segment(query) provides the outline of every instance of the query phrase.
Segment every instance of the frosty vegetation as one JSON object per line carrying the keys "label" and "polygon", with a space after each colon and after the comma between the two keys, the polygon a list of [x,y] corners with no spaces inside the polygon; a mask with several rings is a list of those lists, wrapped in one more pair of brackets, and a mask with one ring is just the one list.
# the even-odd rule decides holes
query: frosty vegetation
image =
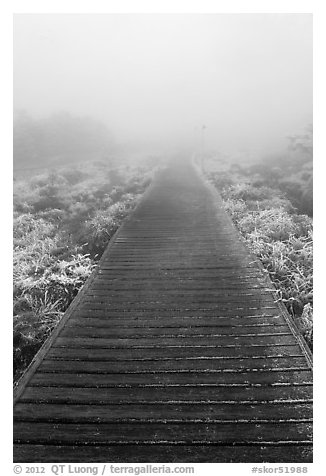
{"label": "frosty vegetation", "polygon": [[312,128],[309,126],[305,134],[290,138],[290,146],[287,154],[281,157],[249,164],[230,164],[213,158],[205,164],[208,179],[216,186],[222,196],[225,208],[252,251],[259,258],[267,270],[278,291],[279,297],[285,304],[298,326],[311,349],[313,345],[312,317],[313,301],[313,233],[312,218],[313,208],[312,200],[313,196],[312,155]]}

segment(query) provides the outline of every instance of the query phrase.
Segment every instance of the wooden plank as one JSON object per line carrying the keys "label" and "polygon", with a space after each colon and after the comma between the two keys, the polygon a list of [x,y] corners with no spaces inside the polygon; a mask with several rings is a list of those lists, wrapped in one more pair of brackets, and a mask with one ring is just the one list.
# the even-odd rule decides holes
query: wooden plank
{"label": "wooden plank", "polygon": [[312,463],[312,446],[302,444],[290,445],[257,445],[253,446],[245,445],[218,446],[196,445],[136,445],[92,446],[36,445],[14,445],[14,463],[45,462],[54,462],[59,463],[66,462],[103,463],[104,461],[138,463],[162,463],[162,460],[166,463],[218,463],[229,462],[238,463],[244,462],[259,463]]}
{"label": "wooden plank", "polygon": [[204,317],[219,318],[237,318],[269,316],[279,316],[280,314],[279,310],[273,306],[252,307],[246,308],[240,306],[233,309],[222,307],[210,309],[170,309],[166,310],[162,309],[141,309],[137,310],[133,309],[108,310],[104,309],[85,309],[81,307],[73,314],[81,317],[86,316],[102,317],[109,316],[113,318],[143,318],[145,317],[153,319],[163,318],[161,319],[180,317],[187,318],[194,317],[199,319]]}
{"label": "wooden plank", "polygon": [[118,300],[100,301],[98,302],[94,299],[81,301],[80,311],[87,313],[94,313],[115,315],[120,317],[129,313],[133,313],[134,315],[146,313],[150,315],[166,315],[170,316],[176,314],[189,316],[194,314],[201,315],[226,316],[249,315],[275,312],[275,315],[279,313],[272,303],[263,303],[259,304],[259,301],[255,300],[251,302],[245,301],[234,302],[233,304],[227,301],[218,303],[208,302],[190,302],[186,303],[178,302],[173,302],[172,306],[170,301],[155,301],[157,300],[131,302],[129,301]]}
{"label": "wooden plank", "polygon": [[[251,267],[252,263],[248,254],[233,254],[221,256],[217,253],[212,252],[208,257],[203,246],[201,253],[192,253],[191,258],[188,254],[183,256],[179,254],[173,256],[167,253],[166,250],[161,250],[154,255],[157,262],[161,265],[166,266],[170,269],[175,267],[179,268],[188,267],[190,263],[195,267],[200,267],[204,266],[210,268],[229,267],[241,265],[247,267]],[[114,266],[132,266],[136,264],[141,266],[152,267],[152,260],[147,259],[150,256],[141,256],[137,254],[133,258],[129,259],[124,256],[116,257],[114,253],[111,253],[110,259],[104,262],[103,268]],[[177,256],[178,260],[176,264],[174,261]]]}
{"label": "wooden plank", "polygon": [[221,358],[226,357],[237,360],[253,357],[257,358],[274,357],[302,356],[300,345],[294,344],[290,346],[280,346],[262,347],[244,346],[236,349],[232,347],[208,348],[203,347],[175,348],[169,349],[163,348],[159,349],[155,348],[150,351],[145,353],[143,349],[93,349],[90,353],[89,349],[79,348],[59,348],[52,346],[47,356],[48,359],[71,360],[100,360],[104,361],[153,360],[157,359],[164,360],[194,358],[216,357]]}
{"label": "wooden plank", "polygon": [[220,290],[222,292],[230,290],[235,292],[235,288],[240,288],[245,291],[253,292],[257,292],[261,289],[265,291],[271,291],[267,286],[260,283],[256,277],[248,278],[242,281],[230,280],[225,280],[215,277],[206,278],[204,277],[186,281],[184,277],[172,277],[167,282],[160,278],[153,278],[153,280],[139,279],[135,276],[131,276],[127,279],[122,276],[106,276],[102,275],[96,280],[92,289],[100,291],[115,291],[120,292],[140,290],[147,291],[153,289],[157,291],[171,292],[176,291],[198,291],[202,288],[203,292],[207,292]]}
{"label": "wooden plank", "polygon": [[112,287],[117,290],[150,288],[152,286],[169,290],[176,286],[180,289],[200,289],[201,286],[204,289],[232,289],[237,286],[241,285],[245,289],[257,289],[261,287],[269,289],[257,276],[240,277],[234,276],[227,277],[225,276],[214,279],[210,276],[197,276],[171,277],[168,281],[162,276],[157,276],[150,279],[145,274],[142,279],[137,275],[131,277],[103,274],[101,269],[96,280],[91,288],[98,289],[109,289]]}
{"label": "wooden plank", "polygon": [[140,403],[181,401],[202,402],[238,401],[264,401],[288,399],[292,400],[312,398],[312,385],[302,385],[300,386],[294,386],[234,387],[197,387],[121,388],[96,388],[77,388],[27,387],[20,400],[22,402],[36,403],[37,402],[46,403],[85,404]]}
{"label": "wooden plank", "polygon": [[202,262],[190,263],[188,262],[183,265],[177,264],[174,266],[170,263],[159,263],[150,264],[148,261],[147,263],[123,264],[123,263],[114,265],[108,263],[101,266],[101,270],[122,271],[137,270],[141,268],[143,272],[152,271],[159,269],[165,271],[170,271],[174,273],[183,272],[201,271],[216,271],[214,272],[235,271],[237,275],[241,271],[255,270],[255,265],[246,264],[242,263],[239,267],[239,262],[235,262],[231,264],[224,264],[222,261],[220,266],[218,265],[208,266],[208,264],[211,264],[211,260],[206,262]]}
{"label": "wooden plank", "polygon": [[44,359],[40,365],[40,371],[45,372],[65,372],[78,373],[82,372],[91,373],[108,373],[151,372],[167,371],[184,372],[193,372],[198,370],[207,372],[240,371],[244,371],[247,369],[278,369],[304,367],[307,365],[304,356],[299,357],[283,358],[241,359],[242,360],[225,359],[222,361],[219,359],[214,360],[208,359],[190,360],[154,361],[125,361],[122,366],[120,362],[87,361],[63,360],[52,360]]}
{"label": "wooden plank", "polygon": [[242,327],[255,326],[273,326],[284,325],[285,321],[283,317],[277,315],[269,317],[262,316],[246,317],[231,317],[227,318],[223,317],[207,316],[201,317],[187,316],[179,317],[161,318],[157,316],[153,316],[152,318],[140,316],[135,316],[132,318],[116,318],[109,315],[98,316],[91,313],[86,313],[79,315],[83,313],[77,313],[71,317],[67,325],[71,326],[81,326],[90,325],[96,327],[116,327],[122,329],[126,328],[159,327],[163,328],[200,327],[207,327],[211,328],[218,327],[228,327],[238,326]]}
{"label": "wooden plank", "polygon": [[260,269],[251,270],[248,275],[233,271],[229,273],[217,274],[219,279],[218,284],[214,279],[210,271],[206,273],[205,269],[202,273],[184,273],[183,276],[172,276],[167,282],[166,277],[160,269],[155,276],[151,276],[143,272],[141,268],[139,268],[140,275],[132,272],[130,280],[129,275],[119,275],[100,269],[99,270],[96,281],[94,285],[106,286],[112,283],[116,283],[122,286],[126,286],[130,283],[139,286],[147,286],[151,283],[156,286],[172,287],[173,284],[182,285],[198,285],[206,284],[216,288],[218,286],[235,286],[236,284],[266,286],[266,282],[264,282],[263,275],[259,270]]}
{"label": "wooden plank", "polygon": [[[142,247],[136,244],[133,248],[125,246],[117,245],[112,249],[110,258],[107,262],[123,261],[130,262],[141,259],[148,263],[148,258],[159,257],[164,257],[170,261],[175,259],[182,260],[190,259],[186,250],[181,250],[177,249],[177,243],[175,239],[170,248],[164,247],[163,250],[161,240],[157,243],[160,245],[153,249],[148,246],[148,244],[152,244],[154,240],[150,240]],[[233,261],[237,258],[245,259],[248,260],[248,252],[246,251],[237,249],[237,247],[229,248],[230,253],[223,253],[213,252],[209,255],[214,258],[214,262],[224,262]],[[187,242],[187,245],[191,244],[192,252],[192,259],[197,258],[207,258],[207,253],[205,253],[205,248],[210,247],[215,244],[215,240],[208,241],[201,238],[196,238],[201,240],[200,246],[198,245],[198,241]],[[219,245],[226,245],[226,241],[223,242],[219,241]]]}
{"label": "wooden plank", "polygon": [[263,278],[264,274],[255,268],[246,269],[241,271],[232,269],[226,270],[196,269],[192,269],[190,274],[188,269],[170,270],[162,269],[148,270],[144,271],[142,267],[139,267],[138,270],[120,270],[99,269],[97,283],[105,280],[112,281],[121,282],[129,279],[133,282],[142,282],[142,280],[151,279],[155,281],[166,279],[168,278],[186,280],[214,280],[218,281],[222,280],[226,282],[232,280],[238,280],[243,283],[246,280],[254,280],[256,281]]}
{"label": "wooden plank", "polygon": [[296,341],[292,334],[279,334],[275,333],[271,335],[248,335],[232,337],[227,336],[211,337],[200,337],[196,336],[192,337],[154,338],[138,338],[134,339],[130,338],[125,339],[96,337],[58,337],[56,340],[56,346],[63,346],[95,348],[144,348],[187,346],[200,346],[208,347],[209,345],[216,346],[222,346],[229,345],[233,346],[252,345],[270,345],[277,344],[290,345],[296,343]]}
{"label": "wooden plank", "polygon": [[227,419],[279,419],[310,419],[312,415],[312,403],[304,400],[285,400],[272,403],[263,402],[257,403],[250,401],[246,403],[194,404],[169,403],[145,404],[118,404],[94,405],[70,404],[16,403],[14,421],[23,421],[86,423],[111,423],[114,419],[125,420],[134,419],[138,420],[146,419],[187,420],[200,419],[205,421]]}
{"label": "wooden plank", "polygon": [[152,327],[132,328],[126,327],[122,329],[103,325],[103,322],[101,326],[91,326],[88,324],[81,326],[66,325],[65,329],[62,335],[66,337],[72,336],[79,337],[87,336],[89,337],[114,338],[114,337],[127,339],[130,337],[134,339],[141,338],[141,339],[170,338],[186,337],[189,338],[205,338],[209,341],[216,338],[228,336],[230,341],[238,336],[261,336],[266,335],[270,336],[279,335],[290,335],[287,325],[269,326],[216,326],[208,328],[199,326],[195,327],[188,326],[186,327]]}
{"label": "wooden plank", "polygon": [[95,295],[84,295],[82,302],[89,306],[95,303],[97,306],[101,306],[109,308],[122,305],[122,307],[131,304],[135,309],[144,307],[151,309],[158,306],[164,308],[170,308],[172,298],[173,300],[173,304],[178,307],[189,308],[200,305],[204,305],[208,308],[216,308],[220,304],[232,307],[233,303],[238,305],[241,304],[245,307],[259,303],[263,303],[266,305],[271,305],[275,302],[272,296],[260,294],[253,295],[234,295],[230,296],[226,295],[215,297],[197,297],[190,293],[188,298],[186,299],[184,295],[179,296],[175,295],[170,296],[161,294],[155,296],[152,292],[147,298],[140,295],[133,294],[128,297],[122,293],[115,297],[112,296],[107,298],[104,296],[100,297]]}
{"label": "wooden plank", "polygon": [[31,424],[27,423],[16,424],[14,439],[15,443],[34,442],[38,444],[47,444],[51,442],[57,445],[69,443],[73,445],[84,444],[109,444],[130,443],[143,444],[157,442],[180,444],[247,444],[267,441],[271,443],[281,442],[306,441],[312,437],[312,428],[311,423],[286,422],[282,423],[253,423],[249,422],[241,423],[235,421],[231,423],[218,423],[212,424],[200,423],[176,424],[152,423],[122,424],[74,425],[64,424],[59,425],[39,423],[33,423],[33,431],[31,435]]}
{"label": "wooden plank", "polygon": [[128,302],[132,299],[134,299],[136,294],[138,299],[145,298],[157,299],[161,300],[172,299],[177,302],[182,299],[192,302],[209,302],[213,300],[215,302],[223,302],[229,300],[236,302],[240,300],[253,300],[257,299],[261,300],[265,297],[271,297],[271,301],[274,302],[271,291],[263,288],[254,288],[248,289],[239,287],[236,289],[225,288],[213,289],[196,289],[176,288],[172,290],[152,286],[150,289],[146,288],[138,288],[135,294],[135,289],[117,290],[113,287],[104,289],[97,289],[93,287],[85,294],[85,302],[89,299],[95,299],[99,302],[106,302],[106,300],[118,300],[122,298]]}
{"label": "wooden plank", "polygon": [[113,386],[120,386],[124,387],[133,386],[199,386],[204,385],[213,387],[220,386],[237,385],[242,386],[259,385],[289,385],[312,383],[312,377],[310,369],[306,370],[270,371],[268,370],[245,372],[203,373],[171,373],[132,374],[125,373],[119,374],[106,374],[68,373],[63,372],[59,373],[46,373],[38,372],[29,384],[35,386],[70,387],[84,387],[109,388]]}
{"label": "wooden plank", "polygon": [[158,268],[145,269],[139,266],[134,269],[111,269],[107,268],[105,269],[101,268],[99,272],[99,279],[103,277],[120,280],[129,278],[133,281],[152,278],[154,279],[171,277],[175,279],[179,278],[184,280],[190,276],[194,279],[213,279],[218,280],[222,278],[228,278],[255,279],[262,278],[263,274],[259,272],[256,268],[247,268],[243,269],[223,268],[214,269],[198,268],[168,269],[160,267]]}

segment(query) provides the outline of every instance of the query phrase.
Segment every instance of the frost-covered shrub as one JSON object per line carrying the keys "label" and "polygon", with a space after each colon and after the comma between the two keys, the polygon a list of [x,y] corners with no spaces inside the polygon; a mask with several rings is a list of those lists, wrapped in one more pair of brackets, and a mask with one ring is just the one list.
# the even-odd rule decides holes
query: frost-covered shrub
{"label": "frost-covered shrub", "polygon": [[[108,181],[104,163],[100,167],[92,164],[88,167],[70,168],[34,177],[30,180],[16,180],[14,190],[14,370],[16,380],[29,363],[93,270],[112,236],[132,208],[151,180],[151,172],[148,168],[140,173],[139,169],[129,167],[127,172],[123,169],[116,173],[120,185],[117,187]],[[137,194],[129,192],[137,189]]]}
{"label": "frost-covered shrub", "polygon": [[[238,169],[236,179],[232,179],[232,174],[223,172],[218,180],[218,174],[208,176],[218,189],[223,199],[223,206],[246,241],[251,251],[260,258],[261,262],[268,271],[281,299],[294,318],[308,344],[312,348],[313,267],[312,219],[304,214],[298,214],[289,199],[285,197],[281,189],[271,187],[270,183],[278,184],[276,174],[266,187],[263,180],[250,181],[250,173],[245,173],[245,169]],[[242,170],[243,176],[239,175]]]}

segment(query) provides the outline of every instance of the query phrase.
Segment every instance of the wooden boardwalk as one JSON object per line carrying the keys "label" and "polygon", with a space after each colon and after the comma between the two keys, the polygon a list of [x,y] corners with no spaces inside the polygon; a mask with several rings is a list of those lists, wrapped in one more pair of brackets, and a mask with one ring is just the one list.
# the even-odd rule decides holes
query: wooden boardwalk
{"label": "wooden boardwalk", "polygon": [[140,204],[114,237],[101,260],[99,268],[90,278],[69,309],[58,327],[39,353],[17,388],[14,412],[14,462],[307,462],[312,461],[311,433],[312,401],[312,375],[310,354],[285,311],[276,301],[276,296],[266,275],[245,247],[219,203],[219,199],[206,185],[188,162],[180,162],[162,170]]}

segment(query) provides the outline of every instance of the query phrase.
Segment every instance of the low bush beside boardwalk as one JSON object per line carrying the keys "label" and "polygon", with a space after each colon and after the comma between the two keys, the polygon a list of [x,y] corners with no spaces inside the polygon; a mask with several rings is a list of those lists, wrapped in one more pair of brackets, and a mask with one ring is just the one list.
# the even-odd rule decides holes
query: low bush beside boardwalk
{"label": "low bush beside boardwalk", "polygon": [[141,165],[114,167],[108,163],[98,162],[62,167],[42,172],[27,179],[16,178],[14,185],[14,381],[18,379],[61,317],[98,262],[110,239],[126,217],[134,207],[151,181],[154,169],[152,163],[144,161]]}
{"label": "low bush beside boardwalk", "polygon": [[[263,167],[248,165],[218,167],[215,162],[215,171],[208,162],[205,169],[206,177],[218,190],[223,200],[224,207],[230,216],[251,250],[261,261],[275,285],[279,295],[279,299],[283,301],[312,350],[313,344],[313,227],[311,198],[313,190],[307,190],[308,186],[312,187],[312,182],[306,183],[301,196],[298,189],[295,197],[284,188],[284,180],[277,180],[274,175],[268,173],[268,166]],[[295,181],[300,174],[298,165],[294,175]],[[289,172],[287,183],[291,182],[291,176]],[[304,170],[308,165],[304,163]],[[290,170],[290,164],[286,169]]]}

